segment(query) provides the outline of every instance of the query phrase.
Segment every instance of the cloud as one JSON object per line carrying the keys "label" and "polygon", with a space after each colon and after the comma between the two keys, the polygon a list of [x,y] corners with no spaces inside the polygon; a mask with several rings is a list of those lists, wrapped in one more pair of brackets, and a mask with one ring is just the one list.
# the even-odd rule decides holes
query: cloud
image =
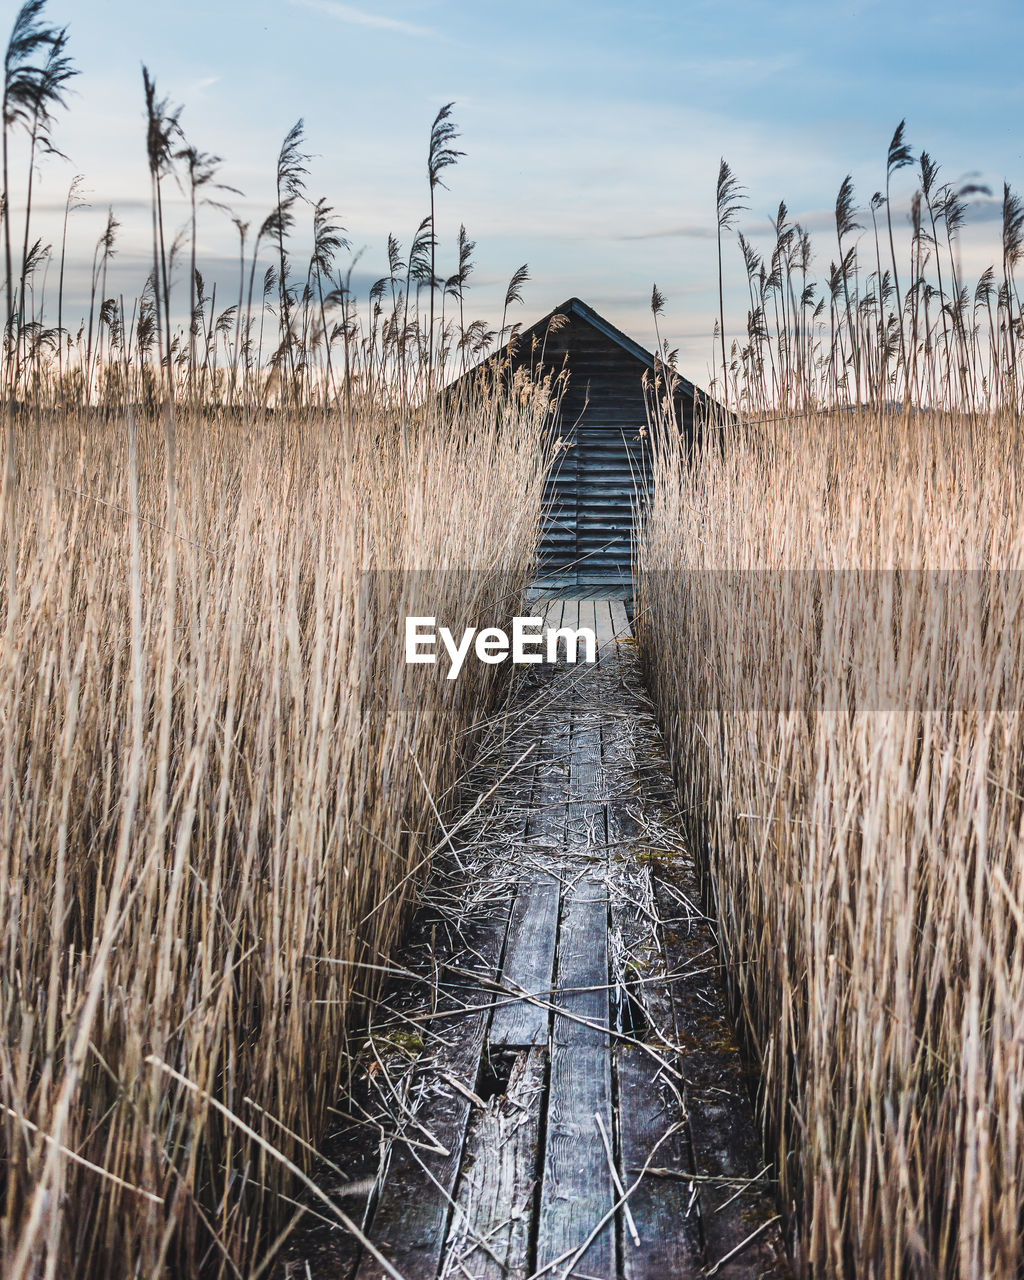
{"label": "cloud", "polygon": [[1001,222],[1003,214],[1002,198],[980,198],[976,198],[968,202],[966,217],[968,222],[978,223]]}
{"label": "cloud", "polygon": [[354,25],[381,29],[416,37],[431,37],[434,33],[428,29],[405,21],[362,10],[350,5],[333,0],[289,0],[292,5],[321,13],[338,21]]}
{"label": "cloud", "polygon": [[633,233],[622,234],[614,238],[625,241],[636,241],[669,238],[691,238],[713,240],[717,233],[712,225],[687,224],[678,226]]}
{"label": "cloud", "polygon": [[[105,214],[108,208],[113,208],[115,214],[134,212],[149,213],[152,207],[150,199],[141,197],[121,197],[115,196],[102,199],[95,198],[95,194],[87,190],[83,190],[79,197],[86,202],[79,206],[79,210],[99,210]],[[65,200],[53,201],[46,200],[33,202],[33,219],[37,213],[63,216],[66,206]]]}

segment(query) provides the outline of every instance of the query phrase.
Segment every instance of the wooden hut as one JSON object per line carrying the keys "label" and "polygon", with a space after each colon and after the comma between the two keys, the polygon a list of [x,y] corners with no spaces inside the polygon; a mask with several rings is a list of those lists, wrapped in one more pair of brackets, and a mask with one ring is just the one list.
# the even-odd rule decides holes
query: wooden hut
{"label": "wooden hut", "polygon": [[[486,363],[501,361],[512,371],[525,367],[565,377],[560,414],[554,428],[563,442],[549,486],[540,560],[540,585],[561,590],[630,590],[634,506],[638,496],[646,496],[652,483],[648,408],[655,375],[655,357],[578,298],[571,298],[526,329],[520,330],[513,342]],[[684,378],[675,375],[676,418],[689,442],[693,439],[695,411],[713,405],[706,394]]]}

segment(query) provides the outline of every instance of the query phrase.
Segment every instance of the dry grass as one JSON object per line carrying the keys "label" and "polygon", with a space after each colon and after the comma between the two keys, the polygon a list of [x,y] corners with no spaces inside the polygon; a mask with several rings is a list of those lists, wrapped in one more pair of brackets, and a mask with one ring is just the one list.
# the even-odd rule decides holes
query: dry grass
{"label": "dry grass", "polygon": [[[197,249],[211,201],[241,194],[221,184],[221,161],[186,139],[181,112],[142,70],[153,231],[151,269],[134,301],[106,290],[119,225],[112,210],[95,249],[87,316],[70,316],[64,285],[83,180],[71,183],[60,247],[32,243],[34,166],[47,157],[75,69],[66,31],[47,22],[46,0],[24,0],[5,54],[1,225],[6,307],[0,366],[4,429],[0,614],[0,1137],[0,1272],[12,1278],[266,1275],[302,1169],[320,1138],[346,1068],[346,1033],[398,936],[503,673],[476,663],[456,682],[403,658],[404,616],[434,614],[444,626],[498,625],[516,612],[532,569],[543,487],[545,392],[527,387],[438,403],[437,388],[507,335],[463,319],[474,244],[460,228],[455,265],[435,234],[436,187],[460,154],[449,104],[428,132],[429,212],[406,245],[388,236],[386,273],[357,301],[343,226],[327,201],[308,199],[310,169],[301,120],[286,135],[273,170],[276,201],[257,224],[238,219],[238,273],[228,298],[204,281]],[[173,190],[187,193],[188,223],[174,227]],[[54,259],[57,315],[45,287]]]}
{"label": "dry grass", "polygon": [[677,452],[660,458],[657,492],[643,541],[640,631],[645,661],[674,754],[693,841],[702,849],[734,998],[752,1051],[763,1067],[763,1113],[801,1266],[818,1277],[1007,1277],[1024,1267],[1024,1038],[1024,952],[1019,944],[1024,898],[1024,571],[1020,417],[1010,412],[987,416],[823,411],[728,431],[725,449],[708,448],[689,473]]}
{"label": "dry grass", "polygon": [[302,1164],[305,1142],[317,1143],[344,1069],[346,1024],[375,971],[346,962],[378,963],[395,939],[437,833],[434,804],[443,812],[481,716],[500,682],[500,669],[476,664],[455,683],[402,660],[400,623],[407,613],[433,613],[457,628],[512,615],[531,568],[542,488],[542,400],[525,396],[513,403],[476,402],[444,422],[436,409],[395,422],[380,408],[345,417],[308,412],[249,424],[183,417],[172,430],[128,417],[11,420],[6,437],[0,673],[0,895],[3,1144],[7,1166],[0,1243],[4,1276],[257,1275],[278,1227],[290,1176],[266,1144]]}
{"label": "dry grass", "polygon": [[[1004,1277],[1024,1272],[1024,956],[1017,937],[1024,922],[1024,543],[1021,400],[1024,329],[1016,272],[1024,252],[1024,201],[1004,183],[991,267],[968,279],[959,240],[974,201],[993,194],[969,182],[948,183],[927,151],[914,154],[901,121],[889,145],[877,191],[859,207],[849,175],[835,198],[835,229],[816,259],[809,235],[780,203],[767,253],[738,236],[750,302],[745,337],[720,346],[718,388],[739,420],[721,418],[688,457],[673,430],[659,432],[655,496],[639,549],[641,649],[673,754],[692,844],[702,858],[736,1012],[762,1073],[760,1104],[800,1269],[817,1277]],[[719,244],[747,202],[724,159],[717,194]],[[910,238],[900,226],[898,187],[909,182]]]}

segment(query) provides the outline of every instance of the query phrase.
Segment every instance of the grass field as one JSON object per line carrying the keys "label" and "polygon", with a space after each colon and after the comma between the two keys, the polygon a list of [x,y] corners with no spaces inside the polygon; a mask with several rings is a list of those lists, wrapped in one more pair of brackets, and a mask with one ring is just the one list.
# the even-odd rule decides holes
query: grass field
{"label": "grass field", "polygon": [[[777,245],[767,264],[744,242],[752,304],[746,341],[734,343],[728,375],[740,417],[709,433],[693,458],[671,443],[659,452],[654,503],[642,539],[638,626],[647,670],[673,752],[692,843],[702,856],[734,1006],[762,1077],[759,1102],[798,1264],[817,1277],[1011,1277],[1024,1266],[1024,1146],[1020,1112],[1024,1064],[1024,958],[1020,945],[1024,891],[1024,573],[1020,339],[1021,315],[1013,273],[1020,251],[1020,201],[1005,190],[1001,265],[983,275],[972,300],[957,274],[956,234],[964,208],[922,155],[910,263],[887,262],[869,236],[870,262],[844,256],[820,296],[808,289],[809,240],[780,210]],[[845,182],[835,208],[839,250],[845,255],[854,217],[852,188]],[[890,149],[887,176],[911,162],[901,126]]]}
{"label": "grass field", "polygon": [[2,1252],[4,1276],[79,1275],[238,1274],[263,1258],[296,1183],[272,1148],[298,1163],[319,1138],[345,1069],[347,1016],[395,939],[438,830],[433,810],[451,811],[452,787],[494,690],[479,664],[453,684],[401,661],[404,615],[436,612],[461,626],[510,617],[531,567],[542,475],[538,412],[481,406],[448,422],[408,421],[405,442],[386,416],[290,416],[238,429],[206,418],[179,420],[170,455],[161,425],[80,418],[10,424],[3,546],[6,568],[0,696],[3,774],[1,1015],[7,1173]]}
{"label": "grass field", "polygon": [[[151,270],[138,299],[109,295],[106,272],[119,245],[113,213],[93,255],[89,308],[76,334],[65,307],[65,249],[33,243],[33,167],[45,159],[75,73],[64,29],[48,25],[43,0],[20,8],[5,60],[3,201],[6,319],[0,362],[3,408],[0,634],[0,1132],[4,1157],[0,1265],[4,1278],[267,1275],[350,1062],[347,1036],[401,930],[501,679],[480,663],[455,683],[403,661],[404,617],[434,614],[453,629],[507,623],[532,572],[544,477],[546,390],[525,386],[440,402],[439,385],[495,340],[485,326],[461,323],[473,247],[463,229],[449,255],[433,231],[437,188],[459,153],[449,106],[429,128],[423,219],[406,251],[389,237],[387,273],[360,303],[338,263],[348,246],[333,209],[308,195],[309,163],[301,122],[286,134],[274,167],[276,202],[258,227],[240,222],[235,296],[218,308],[197,259],[198,225],[217,186],[218,160],[187,143],[176,108],[144,70],[141,88],[153,216]],[[191,212],[184,232],[171,228],[168,206],[176,182]],[[64,230],[82,198],[78,179],[68,191]],[[517,300],[525,268],[510,283],[505,311]],[[439,280],[440,259],[455,255],[455,274]]]}

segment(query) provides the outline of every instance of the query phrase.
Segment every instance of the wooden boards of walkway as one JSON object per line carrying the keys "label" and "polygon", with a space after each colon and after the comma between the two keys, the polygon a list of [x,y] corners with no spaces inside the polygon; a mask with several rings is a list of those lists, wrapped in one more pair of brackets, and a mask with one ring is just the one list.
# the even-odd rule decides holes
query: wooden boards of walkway
{"label": "wooden boards of walkway", "polygon": [[695,867],[678,840],[668,760],[642,681],[623,602],[592,599],[545,602],[548,626],[593,629],[599,642],[597,664],[533,668],[510,714],[496,773],[527,757],[472,837],[474,857],[456,852],[419,924],[419,938],[430,938],[393,994],[390,1029],[371,1040],[373,1087],[386,1078],[394,1096],[390,1133],[378,1118],[383,1160],[364,1218],[370,1238],[393,1271],[370,1254],[309,1270],[315,1280],[373,1280],[395,1272],[408,1280],[526,1280],[527,1276],[588,1280],[679,1280],[712,1275],[738,1280],[789,1276],[777,1217],[752,1118],[747,1079],[725,1011],[713,935],[703,913]]}

